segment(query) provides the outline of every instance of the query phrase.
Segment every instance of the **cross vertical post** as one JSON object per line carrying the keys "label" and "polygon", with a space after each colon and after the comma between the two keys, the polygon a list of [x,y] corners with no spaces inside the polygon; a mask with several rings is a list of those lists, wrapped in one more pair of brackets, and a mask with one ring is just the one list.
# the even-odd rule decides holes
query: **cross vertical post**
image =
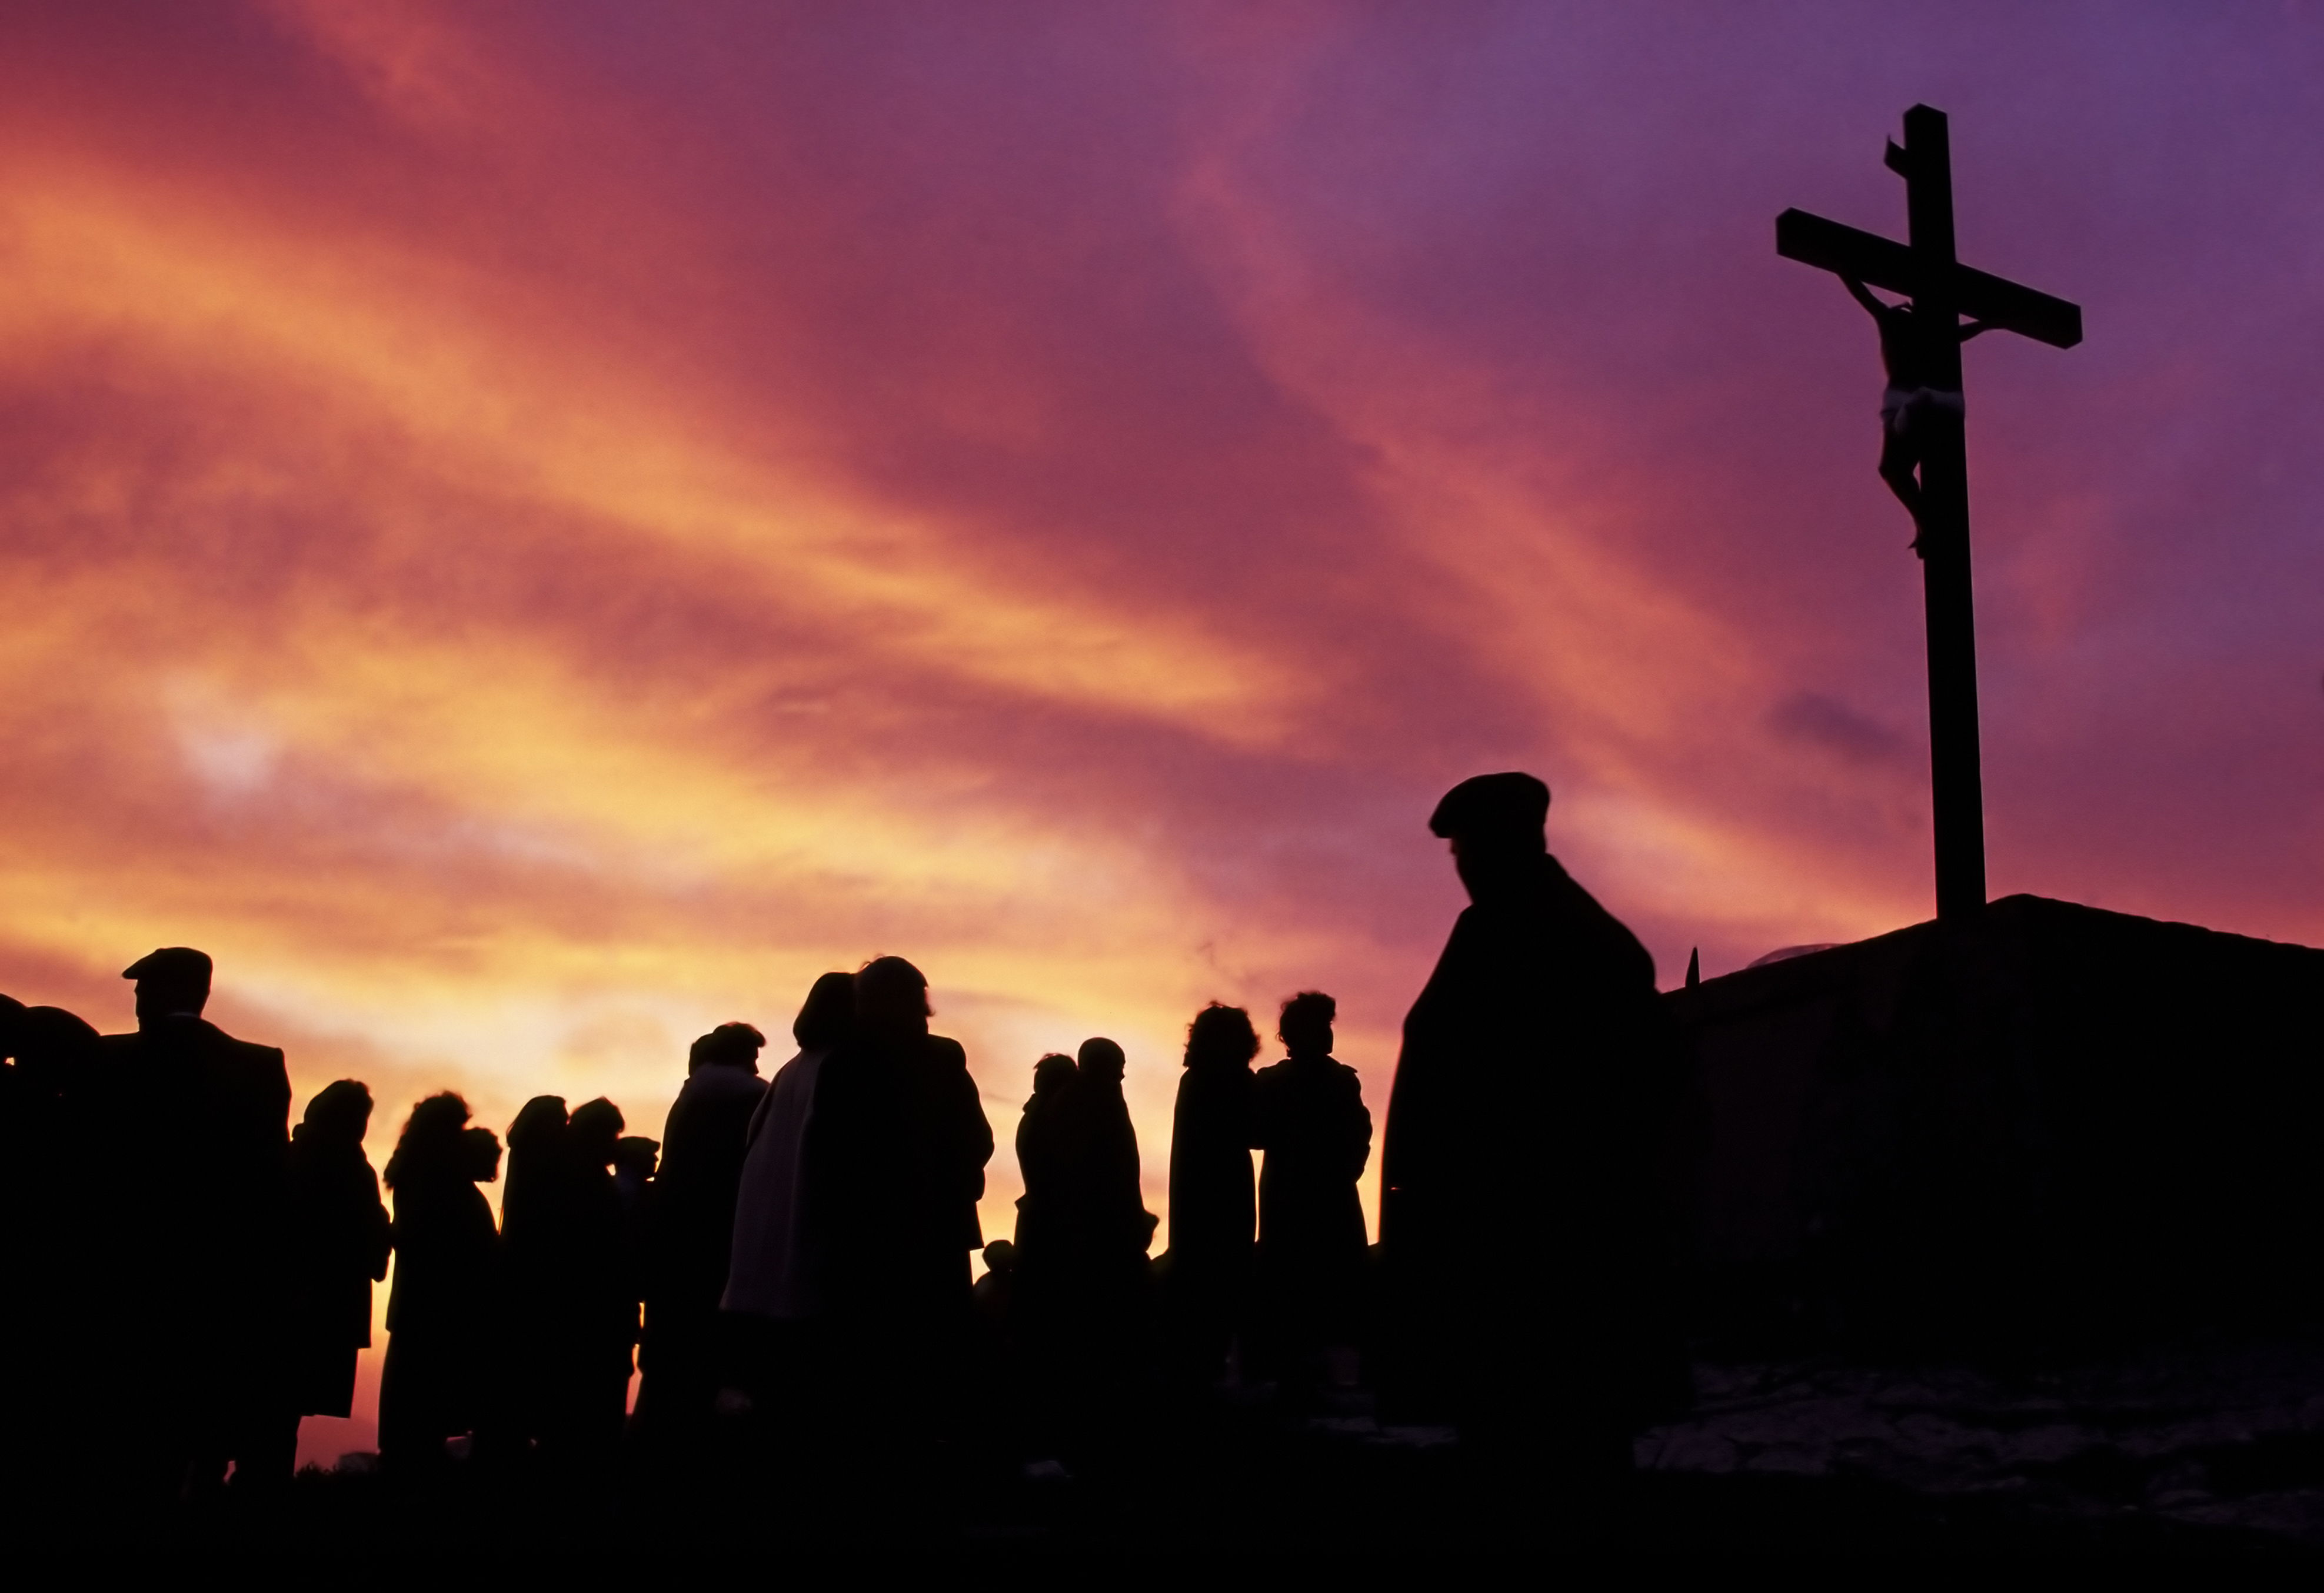
{"label": "cross vertical post", "polygon": [[[1922,433],[1920,548],[1923,561],[1931,744],[1931,767],[1936,910],[1940,920],[1960,918],[1981,908],[1987,900],[1978,705],[1963,412],[1932,405],[1914,417]],[[1914,297],[1914,316],[1923,329],[1930,371],[1954,393],[1962,390],[1961,343],[1954,332],[1960,310],[1951,280],[1956,262],[1948,122],[1943,113],[1918,105],[1905,114],[1901,166],[1907,188],[1908,238],[1922,273]]]}
{"label": "cross vertical post", "polygon": [[[1777,217],[1778,254],[1837,273],[1881,322],[1892,386],[1883,403],[1892,447],[1908,435],[1918,482],[1891,482],[1914,512],[1923,572],[1930,714],[1934,865],[1938,918],[1959,922],[1982,910],[1986,890],[1977,674],[1966,468],[1961,346],[1965,337],[1990,329],[2009,330],[2061,348],[2076,346],[2083,332],[2078,306],[1960,264],[1956,257],[1947,117],[1932,107],[1917,105],[1904,114],[1904,145],[1888,144],[1886,161],[1907,182],[1908,242],[1905,245],[1793,208]],[[1909,317],[1868,294],[1867,284],[1911,298]]]}

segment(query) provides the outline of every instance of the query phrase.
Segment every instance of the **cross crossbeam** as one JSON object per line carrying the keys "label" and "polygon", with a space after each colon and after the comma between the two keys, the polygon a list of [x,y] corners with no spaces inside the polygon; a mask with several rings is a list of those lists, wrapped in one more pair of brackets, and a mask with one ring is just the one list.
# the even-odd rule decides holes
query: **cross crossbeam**
{"label": "cross crossbeam", "polygon": [[[1912,246],[1792,208],[1775,218],[1778,255],[1917,300],[1929,291],[1919,258]],[[2061,349],[2075,347],[2082,338],[2080,309],[2075,304],[1956,263],[1951,265],[1951,295],[1956,310],[1996,329],[2008,330]]]}

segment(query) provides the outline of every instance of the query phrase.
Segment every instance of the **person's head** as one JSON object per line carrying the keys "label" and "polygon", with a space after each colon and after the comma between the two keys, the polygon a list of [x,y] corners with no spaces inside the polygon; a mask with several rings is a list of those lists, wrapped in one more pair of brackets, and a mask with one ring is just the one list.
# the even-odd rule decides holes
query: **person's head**
{"label": "person's head", "polygon": [[359,1145],[364,1138],[374,1101],[366,1086],[357,1080],[341,1079],[325,1087],[309,1101],[293,1137],[327,1139]]}
{"label": "person's head", "polygon": [[24,1079],[42,1091],[60,1092],[71,1088],[76,1079],[86,1076],[97,1059],[101,1039],[94,1028],[76,1014],[61,1008],[44,1005],[21,1009],[13,1044],[18,1070]]}
{"label": "person's head", "polygon": [[877,1041],[892,1041],[927,1035],[930,1010],[926,977],[912,964],[901,957],[876,958],[857,973],[854,981],[856,1018],[866,1037]]}
{"label": "person's head", "polygon": [[693,1042],[689,1055],[689,1075],[706,1067],[725,1067],[755,1074],[758,1070],[758,1058],[766,1042],[762,1033],[748,1023],[734,1022],[722,1024]]}
{"label": "person's head", "polygon": [[502,1159],[502,1146],[496,1135],[488,1127],[472,1126],[464,1129],[460,1137],[462,1175],[475,1183],[489,1183],[497,1181]]}
{"label": "person's head", "polygon": [[465,1159],[461,1153],[462,1135],[472,1113],[458,1094],[446,1090],[416,1103],[401,1131],[382,1177],[391,1190],[406,1185],[429,1172],[465,1168]]}
{"label": "person's head", "polygon": [[530,1159],[535,1153],[548,1150],[563,1143],[568,1125],[565,1098],[553,1096],[539,1096],[527,1100],[507,1129],[507,1144],[512,1153]]}
{"label": "person's head", "polygon": [[1093,1037],[1084,1042],[1078,1051],[1077,1070],[1085,1079],[1117,1085],[1121,1082],[1126,1068],[1126,1054],[1117,1042],[1104,1037]]}
{"label": "person's head", "polygon": [[834,970],[816,978],[792,1025],[794,1039],[802,1051],[827,1051],[848,1040],[855,1025],[855,975]]}
{"label": "person's head", "polygon": [[161,948],[133,963],[121,976],[134,982],[135,1014],[141,1025],[171,1016],[198,1016],[207,1004],[212,984],[213,960],[204,952],[187,947]]}
{"label": "person's head", "polygon": [[652,1179],[656,1172],[659,1142],[644,1135],[624,1135],[616,1142],[614,1159],[615,1169],[642,1181]]}
{"label": "person's head", "polygon": [[602,1096],[573,1109],[567,1131],[576,1165],[587,1168],[604,1168],[611,1165],[625,1124],[618,1107]]}
{"label": "person's head", "polygon": [[1536,860],[1546,853],[1545,826],[1552,794],[1545,783],[1521,772],[1475,776],[1458,784],[1442,799],[1428,821],[1432,833],[1449,840],[1457,871],[1472,900],[1483,901],[1531,875]]}
{"label": "person's head", "polygon": [[1074,1059],[1062,1053],[1047,1053],[1038,1060],[1034,1071],[1033,1101],[1040,1102],[1056,1096],[1071,1083],[1078,1072]]}
{"label": "person's head", "polygon": [[1213,1002],[1196,1014],[1189,1029],[1184,1064],[1190,1069],[1246,1069],[1259,1050],[1260,1041],[1246,1010]]}
{"label": "person's head", "polygon": [[1331,1055],[1334,1041],[1333,1025],[1336,1016],[1336,1003],[1331,996],[1316,991],[1302,992],[1283,1003],[1277,1033],[1292,1057],[1323,1057]]}
{"label": "person's head", "polygon": [[982,1252],[989,1272],[1006,1275],[1014,1269],[1017,1260],[1016,1247],[1010,1240],[996,1239],[986,1244]]}

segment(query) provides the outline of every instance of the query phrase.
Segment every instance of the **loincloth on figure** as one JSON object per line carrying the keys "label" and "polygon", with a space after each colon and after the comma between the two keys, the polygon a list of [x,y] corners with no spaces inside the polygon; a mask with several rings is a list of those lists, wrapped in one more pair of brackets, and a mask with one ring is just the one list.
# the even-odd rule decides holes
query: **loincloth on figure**
{"label": "loincloth on figure", "polygon": [[1959,390],[1923,386],[1909,389],[1892,386],[1885,389],[1879,411],[1884,430],[1901,437],[1912,431],[1914,417],[1935,410],[1944,410],[1960,416],[1965,413],[1964,394]]}

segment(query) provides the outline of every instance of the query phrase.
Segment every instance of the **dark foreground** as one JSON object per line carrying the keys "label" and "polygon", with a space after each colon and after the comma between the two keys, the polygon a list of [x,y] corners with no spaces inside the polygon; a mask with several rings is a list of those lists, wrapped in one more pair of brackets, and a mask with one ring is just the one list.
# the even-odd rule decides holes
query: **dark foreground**
{"label": "dark foreground", "polygon": [[1360,1391],[1340,1395],[1324,1413],[1294,1419],[1258,1397],[1224,1399],[1154,1427],[1143,1441],[1076,1472],[958,1463],[918,1486],[835,1459],[773,1473],[741,1455],[682,1476],[635,1468],[617,1483],[589,1488],[455,1470],[441,1487],[415,1494],[357,1466],[306,1474],[272,1504],[227,1499],[140,1535],[114,1524],[19,1523],[19,1551],[47,1537],[84,1564],[130,1551],[271,1576],[448,1581],[540,1570],[602,1579],[732,1569],[773,1578],[811,1564],[828,1570],[923,1561],[978,1581],[1154,1567],[1194,1578],[1269,1560],[1364,1572],[1578,1557],[1850,1557],[1917,1561],[2023,1558],[2307,1561],[2324,1559],[2324,1348],[2306,1344],[2181,1351],[2079,1370],[1901,1372],[1823,1364],[1701,1366],[1698,1412],[1640,1440],[1638,1481],[1627,1503],[1584,1507],[1521,1489],[1512,1500],[1471,1472],[1447,1432],[1379,1427]]}

